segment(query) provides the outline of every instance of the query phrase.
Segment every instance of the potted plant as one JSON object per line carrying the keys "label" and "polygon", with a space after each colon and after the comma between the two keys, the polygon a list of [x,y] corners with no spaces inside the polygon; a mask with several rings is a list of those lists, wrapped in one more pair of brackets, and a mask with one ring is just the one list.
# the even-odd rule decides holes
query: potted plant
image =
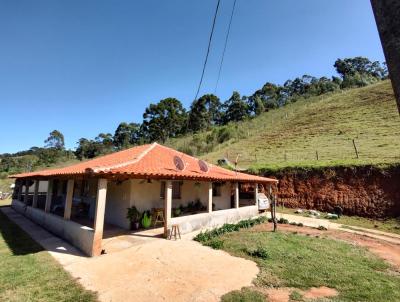
{"label": "potted plant", "polygon": [[131,206],[130,208],[127,208],[127,213],[126,218],[129,219],[130,223],[130,228],[131,230],[135,230],[139,229],[139,220],[141,215],[140,213],[135,206]]}
{"label": "potted plant", "polygon": [[182,211],[181,210],[179,207],[178,208],[174,208],[172,212],[172,213],[174,217],[178,217],[180,216]]}

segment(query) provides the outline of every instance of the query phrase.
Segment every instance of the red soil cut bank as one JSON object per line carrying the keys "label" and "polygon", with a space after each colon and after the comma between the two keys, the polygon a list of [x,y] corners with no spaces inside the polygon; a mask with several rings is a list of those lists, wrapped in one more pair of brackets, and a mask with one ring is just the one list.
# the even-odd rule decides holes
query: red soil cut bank
{"label": "red soil cut bank", "polygon": [[278,190],[279,203],[284,202],[285,207],[315,209],[322,211],[332,212],[335,206],[341,206],[345,214],[375,218],[394,217],[400,216],[400,165],[383,168],[370,166],[352,167],[339,167],[319,169],[287,169],[276,172],[265,172],[266,175],[278,177],[279,181]]}

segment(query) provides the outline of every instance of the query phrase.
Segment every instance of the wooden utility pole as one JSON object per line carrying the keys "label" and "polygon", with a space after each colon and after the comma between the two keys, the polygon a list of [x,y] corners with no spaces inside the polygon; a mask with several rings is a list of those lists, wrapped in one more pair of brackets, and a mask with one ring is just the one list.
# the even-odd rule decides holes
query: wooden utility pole
{"label": "wooden utility pole", "polygon": [[272,187],[270,183],[268,190],[269,196],[269,197],[271,201],[270,209],[271,211],[271,217],[273,225],[273,231],[275,232],[277,228],[276,210],[276,195],[273,195],[272,192]]}
{"label": "wooden utility pole", "polygon": [[400,0],[371,0],[371,4],[373,9],[380,37],[388,68],[389,74],[395,95],[399,113],[400,113]]}
{"label": "wooden utility pole", "polygon": [[272,195],[272,199],[271,212],[271,216],[273,224],[273,231],[274,233],[277,229],[277,225],[276,210],[276,195]]}

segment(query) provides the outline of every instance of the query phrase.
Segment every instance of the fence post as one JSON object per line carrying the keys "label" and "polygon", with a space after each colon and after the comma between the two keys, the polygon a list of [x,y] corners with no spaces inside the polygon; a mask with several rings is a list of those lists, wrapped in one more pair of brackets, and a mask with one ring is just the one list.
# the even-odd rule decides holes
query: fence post
{"label": "fence post", "polygon": [[316,156],[317,162],[319,159],[319,155],[317,149],[316,151]]}
{"label": "fence post", "polygon": [[359,157],[358,150],[354,139],[352,141],[356,156],[357,160]]}

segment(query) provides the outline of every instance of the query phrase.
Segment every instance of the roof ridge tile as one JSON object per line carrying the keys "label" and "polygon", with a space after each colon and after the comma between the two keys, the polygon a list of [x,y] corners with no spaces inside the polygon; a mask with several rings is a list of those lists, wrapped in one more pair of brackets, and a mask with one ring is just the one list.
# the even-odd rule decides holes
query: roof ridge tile
{"label": "roof ridge tile", "polygon": [[[115,169],[124,167],[138,162],[145,156],[153,149],[158,145],[155,141],[145,150],[144,150],[136,157],[132,160],[117,164],[113,165],[96,167],[87,169],[91,172],[97,173],[100,172],[107,172],[112,170]],[[134,146],[133,148],[129,148],[131,149],[135,148]]]}

